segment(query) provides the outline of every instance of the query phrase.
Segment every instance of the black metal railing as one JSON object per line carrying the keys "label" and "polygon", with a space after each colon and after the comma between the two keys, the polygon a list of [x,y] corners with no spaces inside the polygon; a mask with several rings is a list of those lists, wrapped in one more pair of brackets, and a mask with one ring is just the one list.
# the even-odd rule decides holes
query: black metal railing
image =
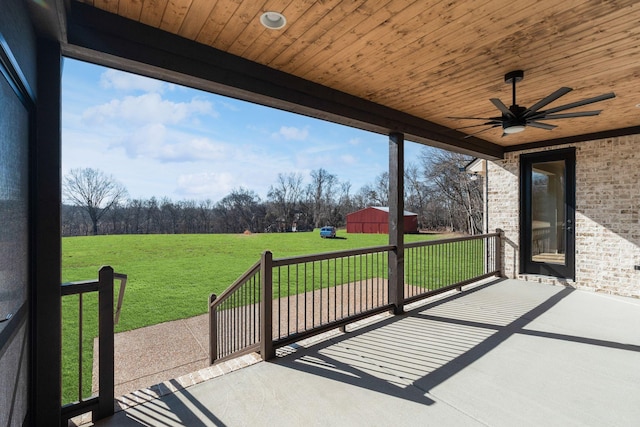
{"label": "black metal railing", "polygon": [[[401,285],[390,283],[389,274],[393,269],[390,263],[392,252],[397,259],[398,247],[392,245],[278,259],[273,259],[271,252],[266,251],[259,262],[253,266],[219,297],[212,295],[210,299],[210,363],[258,350],[265,359],[273,357],[275,347],[283,346],[313,335],[351,323],[363,318],[403,306],[408,303],[469,284],[485,278],[501,274],[501,235],[497,232],[490,234],[404,244]],[[399,294],[403,296],[399,300],[394,295]]]}
{"label": "black metal railing", "polygon": [[388,256],[395,246],[381,246],[368,248],[279,259],[275,259],[271,261],[272,279],[273,311],[271,334],[274,345],[279,346],[293,342],[312,333],[318,333],[390,309],[388,294]]}
{"label": "black metal railing", "polygon": [[[99,270],[98,279],[90,281],[69,282],[61,284],[61,294],[63,298],[76,295],[78,300],[78,349],[77,358],[78,362],[77,377],[77,400],[62,406],[61,415],[61,425],[67,425],[69,419],[85,413],[92,412],[93,421],[112,415],[114,411],[114,326],[119,318],[126,286],[127,276],[123,274],[115,273],[111,267],[105,266]],[[84,376],[83,371],[85,330],[84,313],[85,309],[84,296],[91,293],[98,293],[98,346],[99,350],[98,361],[98,394],[86,398],[83,389]],[[117,307],[114,320],[114,280],[120,280],[120,286]]]}
{"label": "black metal railing", "polygon": [[408,303],[475,282],[493,276],[500,274],[500,233],[468,236],[443,240],[416,242],[405,244],[404,248],[405,264],[405,288],[404,301]]}
{"label": "black metal railing", "polygon": [[209,346],[210,362],[225,360],[231,356],[235,357],[258,350],[260,342],[261,302],[261,262],[257,262],[218,297],[214,294],[210,295],[209,304]]}

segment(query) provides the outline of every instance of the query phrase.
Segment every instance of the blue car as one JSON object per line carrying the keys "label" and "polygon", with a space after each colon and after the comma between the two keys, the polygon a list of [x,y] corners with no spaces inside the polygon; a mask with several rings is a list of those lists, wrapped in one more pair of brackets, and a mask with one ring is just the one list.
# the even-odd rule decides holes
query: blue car
{"label": "blue car", "polygon": [[335,238],[336,236],[336,228],[332,226],[325,226],[320,229],[320,236],[323,238]]}

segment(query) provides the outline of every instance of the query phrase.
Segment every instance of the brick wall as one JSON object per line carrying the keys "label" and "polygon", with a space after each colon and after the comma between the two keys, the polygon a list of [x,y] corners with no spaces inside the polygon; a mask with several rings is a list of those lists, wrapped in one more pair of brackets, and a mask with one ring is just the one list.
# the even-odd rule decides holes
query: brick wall
{"label": "brick wall", "polygon": [[506,241],[504,252],[504,272],[509,277],[548,283],[561,283],[581,288],[627,296],[640,297],[640,272],[634,269],[634,265],[640,265],[640,134],[545,148],[549,150],[576,146],[576,221],[575,228],[576,250],[576,281],[539,276],[519,274],[519,155],[542,150],[530,150],[507,153],[504,160],[489,163],[488,174],[488,207],[489,229],[504,229]]}

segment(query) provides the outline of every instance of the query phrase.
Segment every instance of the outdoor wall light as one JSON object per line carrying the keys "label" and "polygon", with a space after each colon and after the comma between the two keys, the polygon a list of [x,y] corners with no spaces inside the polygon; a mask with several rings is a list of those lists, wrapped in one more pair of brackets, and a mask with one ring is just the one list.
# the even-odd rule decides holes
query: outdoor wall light
{"label": "outdoor wall light", "polygon": [[281,13],[270,11],[261,14],[260,21],[263,26],[269,29],[279,29],[283,28],[286,24],[286,18]]}

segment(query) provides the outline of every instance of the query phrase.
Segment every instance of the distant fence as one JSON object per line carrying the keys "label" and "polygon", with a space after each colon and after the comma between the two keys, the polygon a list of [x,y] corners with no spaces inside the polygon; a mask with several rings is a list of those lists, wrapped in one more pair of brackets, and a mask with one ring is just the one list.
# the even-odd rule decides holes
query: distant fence
{"label": "distant fence", "polygon": [[499,232],[482,235],[412,243],[404,245],[404,283],[401,301],[395,302],[390,298],[389,267],[389,255],[398,248],[392,245],[278,259],[273,259],[269,251],[218,298],[213,294],[210,299],[210,363],[220,361],[258,350],[264,358],[272,357],[275,348],[394,308],[424,298],[486,278],[500,274],[501,256],[501,241]]}

